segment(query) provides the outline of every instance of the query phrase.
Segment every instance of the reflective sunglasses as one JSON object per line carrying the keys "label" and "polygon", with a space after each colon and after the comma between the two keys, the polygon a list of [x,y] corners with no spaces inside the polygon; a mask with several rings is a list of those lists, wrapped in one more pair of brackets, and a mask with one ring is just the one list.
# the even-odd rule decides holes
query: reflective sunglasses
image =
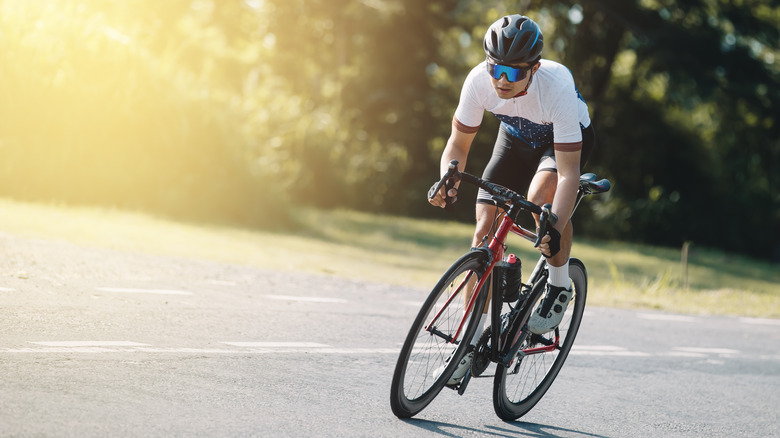
{"label": "reflective sunglasses", "polygon": [[505,74],[509,82],[516,82],[525,79],[529,71],[532,69],[533,65],[523,68],[516,68],[504,65],[493,63],[489,58],[486,63],[488,71],[492,77],[498,80],[500,79],[502,74]]}

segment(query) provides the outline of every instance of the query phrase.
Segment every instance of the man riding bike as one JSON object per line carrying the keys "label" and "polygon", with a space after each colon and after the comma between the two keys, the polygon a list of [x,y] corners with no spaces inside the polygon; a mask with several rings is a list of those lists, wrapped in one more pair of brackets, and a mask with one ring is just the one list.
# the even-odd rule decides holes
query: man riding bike
{"label": "man riding bike", "polygon": [[[441,158],[441,176],[446,173],[451,160],[459,161],[459,170],[464,170],[468,154],[485,112],[493,113],[501,122],[492,156],[483,173],[482,178],[521,193],[528,193],[528,200],[539,205],[550,203],[554,214],[560,219],[542,240],[538,250],[546,257],[549,273],[546,295],[529,322],[531,332],[542,334],[553,330],[560,322],[572,295],[568,264],[573,232],[569,218],[574,206],[581,169],[594,147],[595,136],[586,104],[576,87],[570,71],[559,63],[541,58],[543,35],[537,24],[528,17],[516,14],[503,17],[490,26],[482,43],[487,59],[472,69],[465,81],[453,120],[451,133]],[[472,243],[473,247],[479,246],[490,229],[498,210],[488,193],[480,189],[476,205],[476,228]],[[457,185],[448,191],[443,187],[430,202],[435,206],[444,207],[448,198],[452,203],[457,197]],[[458,383],[469,369],[473,355],[472,351],[464,357],[448,383],[452,385]],[[484,314],[471,345],[475,344],[484,327],[486,318]]]}

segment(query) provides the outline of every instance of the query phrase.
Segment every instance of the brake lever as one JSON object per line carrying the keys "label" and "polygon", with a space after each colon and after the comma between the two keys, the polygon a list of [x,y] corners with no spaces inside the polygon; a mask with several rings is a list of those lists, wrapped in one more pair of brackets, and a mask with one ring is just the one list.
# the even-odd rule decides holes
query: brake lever
{"label": "brake lever", "polygon": [[547,234],[548,226],[553,226],[557,223],[558,217],[551,210],[552,205],[548,203],[541,207],[542,211],[540,215],[539,226],[539,230],[534,246],[535,248],[539,246],[543,237]]}
{"label": "brake lever", "polygon": [[460,174],[458,170],[458,166],[459,162],[456,160],[452,160],[449,165],[447,173],[442,178],[432,191],[429,192],[429,199],[433,199],[444,185],[445,191],[445,210],[450,212],[451,206],[454,202],[453,197],[449,196],[449,190],[455,187],[455,183],[460,180]]}
{"label": "brake lever", "polygon": [[448,178],[445,182],[444,186],[445,190],[445,208],[444,206],[445,211],[451,211],[452,206],[457,198],[449,196],[449,190],[455,187],[455,178]]}

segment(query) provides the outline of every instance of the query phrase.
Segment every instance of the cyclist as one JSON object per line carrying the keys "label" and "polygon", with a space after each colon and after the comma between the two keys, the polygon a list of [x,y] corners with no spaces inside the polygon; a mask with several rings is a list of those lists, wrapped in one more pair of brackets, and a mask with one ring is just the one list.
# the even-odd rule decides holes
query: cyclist
{"label": "cyclist", "polygon": [[[568,221],[574,205],[581,168],[594,146],[595,136],[586,104],[576,87],[570,71],[559,63],[541,58],[543,35],[537,24],[528,17],[516,14],[503,17],[492,24],[487,31],[483,43],[486,59],[470,71],[463,85],[459,102],[453,118],[451,134],[441,157],[441,174],[446,173],[450,160],[457,160],[462,171],[485,111],[492,113],[501,121],[492,156],[483,173],[482,178],[527,195],[530,201],[540,205],[551,203],[553,213],[561,219],[543,238],[539,250],[548,260],[549,278],[545,297],[529,322],[530,331],[543,335],[557,327],[573,295],[568,272],[568,262],[572,239],[572,224]],[[498,209],[487,192],[479,190],[476,206],[476,227],[472,247],[478,246],[490,229]],[[462,360],[448,384],[458,384],[470,367],[474,352],[469,352]],[[429,201],[436,206],[445,207],[445,188]],[[471,344],[475,344],[484,327],[486,318],[485,313]],[[446,194],[454,201],[457,197],[457,185]]]}

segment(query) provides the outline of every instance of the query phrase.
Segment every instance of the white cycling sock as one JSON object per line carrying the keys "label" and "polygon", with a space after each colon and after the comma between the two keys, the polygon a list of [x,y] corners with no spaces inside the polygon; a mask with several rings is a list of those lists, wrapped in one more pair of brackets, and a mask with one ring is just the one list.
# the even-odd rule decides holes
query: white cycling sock
{"label": "white cycling sock", "polygon": [[569,290],[571,283],[569,276],[569,264],[568,260],[562,266],[558,267],[553,266],[548,264],[549,277],[548,282],[553,286],[562,287]]}

